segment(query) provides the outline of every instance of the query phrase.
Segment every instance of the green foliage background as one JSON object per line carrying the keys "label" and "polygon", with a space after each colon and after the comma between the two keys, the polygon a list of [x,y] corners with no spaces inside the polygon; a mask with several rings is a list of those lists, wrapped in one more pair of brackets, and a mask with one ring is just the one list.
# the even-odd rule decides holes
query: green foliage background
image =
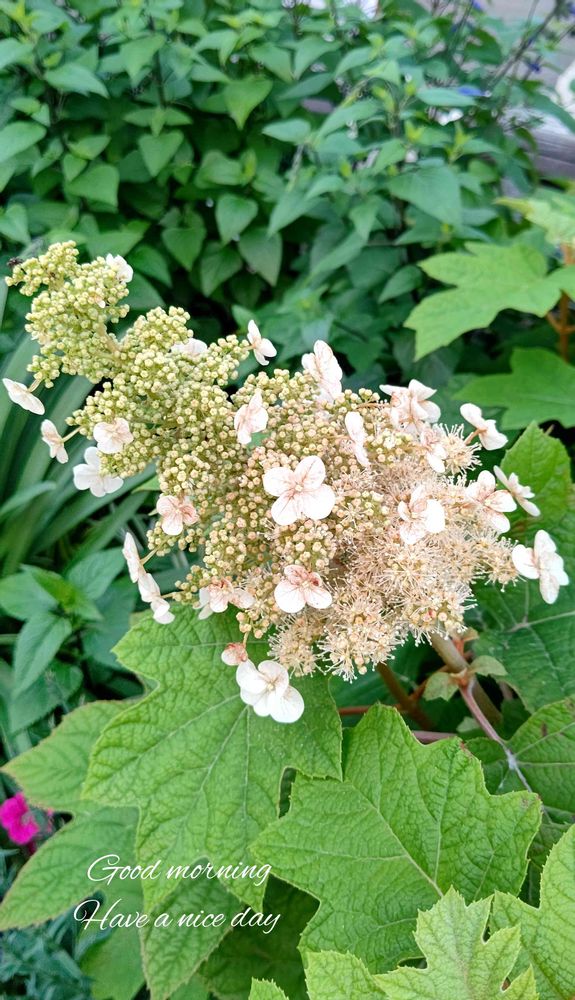
{"label": "green foliage background", "polygon": [[[54,812],[49,835],[31,858],[3,838],[0,983],[9,997],[182,1000],[325,1000],[340,996],[394,1000],[569,1000],[575,992],[575,922],[573,680],[575,602],[572,584],[550,608],[530,583],[502,595],[483,587],[470,622],[479,635],[472,647],[491,675],[482,681],[501,711],[497,743],[475,728],[460,699],[431,682],[425,707],[435,731],[459,735],[428,747],[416,743],[380,676],[372,671],[353,684],[308,680],[305,716],[286,731],[247,712],[214,651],[229,639],[227,622],[198,624],[194,613],[182,612],[168,634],[137,610],[119,548],[126,524],[141,539],[154,498],[153,468],[125,486],[112,503],[74,492],[69,466],[50,464],[34,419],[0,398],[0,478],[1,724],[6,795],[22,787],[33,806]],[[0,263],[36,254],[53,241],[74,238],[85,257],[118,252],[135,268],[128,301],[135,314],[166,303],[186,306],[197,334],[208,341],[257,319],[288,367],[319,338],[337,350],[349,387],[420,379],[436,387],[446,423],[457,422],[460,401],[473,400],[498,418],[515,443],[500,464],[535,489],[543,526],[555,539],[573,578],[573,350],[556,325],[574,293],[574,199],[564,182],[538,176],[532,131],[545,114],[574,131],[574,119],[550,100],[538,72],[573,25],[572,5],[556,0],[549,16],[507,26],[468,0],[431,0],[431,10],[412,0],[383,0],[374,19],[354,6],[212,0],[80,0],[60,7],[49,0],[0,0]],[[80,931],[69,909],[93,892],[85,867],[113,847],[126,862],[258,859],[275,870],[264,890],[199,883],[153,893],[155,882],[121,886],[126,910],[235,912],[241,905],[283,915],[276,930],[190,931]],[[25,303],[3,290],[2,375],[21,380],[33,350],[23,334]],[[440,662],[429,649],[408,644],[391,666],[411,695],[437,673]],[[44,397],[49,418],[59,423],[84,400],[89,385],[69,378]],[[172,557],[151,567],[164,590],[182,569]],[[517,514],[511,535],[530,544],[534,532]],[[350,705],[371,709],[358,726]]]}

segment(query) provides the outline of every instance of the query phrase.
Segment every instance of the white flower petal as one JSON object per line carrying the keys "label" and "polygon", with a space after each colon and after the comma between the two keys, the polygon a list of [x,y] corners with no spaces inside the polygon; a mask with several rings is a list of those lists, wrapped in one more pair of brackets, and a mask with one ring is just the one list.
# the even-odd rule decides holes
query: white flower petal
{"label": "white flower petal", "polygon": [[280,497],[291,487],[293,480],[293,473],[289,468],[277,466],[266,471],[263,476],[263,485],[266,492],[273,496]]}
{"label": "white flower petal", "polygon": [[279,723],[290,724],[296,722],[302,715],[305,707],[303,698],[298,690],[290,685],[282,695],[272,695],[269,700],[269,713],[274,721]]}
{"label": "white flower petal", "polygon": [[45,410],[43,403],[24,384],[4,377],[2,380],[11,401],[28,411],[39,415],[44,414]]}
{"label": "white flower petal", "polygon": [[430,533],[441,533],[445,528],[445,515],[444,510],[440,502],[431,498],[426,505],[425,515],[423,521],[426,531]]}
{"label": "white flower petal", "polygon": [[470,403],[465,403],[460,408],[460,414],[466,421],[477,428],[484,424],[484,420],[482,412],[480,408],[474,404]]}
{"label": "white flower petal", "polygon": [[520,544],[514,547],[511,554],[513,563],[518,572],[523,576],[529,579],[538,579],[539,575],[539,571],[535,563],[533,549]]}
{"label": "white flower petal", "polygon": [[306,602],[299,586],[292,584],[287,580],[283,580],[275,586],[274,595],[276,603],[281,610],[290,614],[294,614],[300,611],[304,608]]}
{"label": "white flower petal", "polygon": [[336,498],[333,490],[328,484],[324,484],[312,491],[300,493],[299,504],[302,515],[313,520],[322,520],[330,515],[336,502]]}
{"label": "white flower petal", "polygon": [[299,496],[291,497],[287,494],[282,494],[274,503],[271,508],[271,515],[276,524],[283,526],[287,526],[293,523],[301,517],[301,505]]}

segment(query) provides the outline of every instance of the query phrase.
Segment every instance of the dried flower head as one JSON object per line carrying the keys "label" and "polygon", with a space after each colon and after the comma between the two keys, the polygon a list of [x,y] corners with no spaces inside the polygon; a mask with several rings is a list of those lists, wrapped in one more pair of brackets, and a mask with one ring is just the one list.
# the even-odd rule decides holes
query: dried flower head
{"label": "dried flower head", "polygon": [[[83,374],[99,386],[67,423],[97,444],[74,473],[77,486],[102,496],[154,462],[160,487],[156,518],[148,534],[149,553],[191,552],[195,560],[170,597],[198,608],[201,617],[234,608],[241,640],[223,651],[224,662],[236,665],[243,699],[262,713],[291,722],[303,707],[287,678],[320,669],[350,678],[387,659],[410,634],[418,638],[462,630],[474,583],[481,577],[503,586],[523,574],[543,580],[546,600],[554,597],[565,576],[553,548],[539,539],[533,554],[500,535],[509,527],[505,515],[529,489],[509,480],[501,490],[489,471],[468,482],[468,472],[479,463],[479,447],[498,448],[505,438],[476,406],[461,409],[476,429],[466,437],[463,427],[443,428],[432,389],[413,379],[407,388],[385,385],[389,401],[369,390],[342,390],[340,366],[327,344],[318,343],[295,375],[280,369],[253,373],[233,392],[239,364],[253,353],[263,366],[276,352],[252,321],[247,339],[231,335],[207,346],[193,338],[184,309],[154,309],[137,319],[120,340],[110,329],[125,313],[127,271],[102,259],[80,266],[73,243],[52,246],[42,257],[17,265],[9,282],[36,296],[28,317],[28,328],[41,347],[31,366],[38,384],[50,386],[60,371]],[[124,549],[131,576],[159,622],[170,622],[173,613],[128,534]],[[247,658],[246,641],[267,636],[273,659],[256,669]]]}

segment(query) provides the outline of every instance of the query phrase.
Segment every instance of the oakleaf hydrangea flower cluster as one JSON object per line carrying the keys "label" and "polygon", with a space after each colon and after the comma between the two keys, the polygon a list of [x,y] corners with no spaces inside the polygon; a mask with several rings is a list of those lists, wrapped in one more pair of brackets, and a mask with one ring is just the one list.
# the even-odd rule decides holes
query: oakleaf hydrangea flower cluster
{"label": "oakleaf hydrangea flower cluster", "polygon": [[[35,377],[31,386],[5,381],[12,400],[33,412],[44,412],[34,392],[41,384],[49,387],[60,372],[85,375],[96,387],[82,408],[68,418],[68,435],[44,420],[40,433],[57,462],[67,461],[65,441],[76,432],[90,440],[83,462],[73,471],[76,486],[101,497],[122,487],[124,481],[155,462],[160,489],[145,555],[128,533],[123,547],[130,575],[159,623],[173,620],[172,600],[194,605],[202,618],[234,608],[239,638],[222,652],[223,662],[235,666],[242,699],[259,713],[284,722],[298,719],[304,704],[289,679],[320,669],[350,678],[389,658],[407,636],[449,635],[463,628],[465,611],[473,602],[472,585],[481,578],[503,586],[522,576],[540,581],[543,599],[552,602],[567,578],[552,539],[538,531],[533,550],[502,537],[511,525],[507,516],[519,503],[530,516],[539,514],[530,489],[500,470],[475,472],[481,448],[499,449],[507,440],[476,406],[467,403],[460,410],[470,428],[442,426],[433,390],[412,379],[407,387],[383,385],[380,392],[342,390],[342,371],[329,346],[321,341],[302,360],[302,372],[266,369],[276,350],[251,321],[245,339],[232,335],[207,345],[193,336],[183,308],[152,309],[118,338],[112,328],[128,313],[123,301],[132,272],[125,260],[110,256],[80,265],[74,243],[55,244],[42,256],[17,265],[8,281],[34,297],[26,328],[41,347],[30,368]],[[176,549],[194,554],[194,561],[173,594],[163,594],[144,564],[153,555]],[[268,636],[271,657],[256,668],[247,656],[246,640]],[[239,364],[252,356],[260,367],[235,390]]]}

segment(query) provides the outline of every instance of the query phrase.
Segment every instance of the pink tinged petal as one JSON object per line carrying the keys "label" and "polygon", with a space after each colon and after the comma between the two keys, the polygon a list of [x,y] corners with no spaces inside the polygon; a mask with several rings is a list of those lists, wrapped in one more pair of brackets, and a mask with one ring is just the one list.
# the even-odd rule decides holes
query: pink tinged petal
{"label": "pink tinged petal", "polygon": [[307,456],[297,464],[294,474],[294,480],[306,491],[311,491],[317,489],[324,481],[326,473],[325,466],[322,460],[317,456]]}
{"label": "pink tinged petal", "polygon": [[548,533],[541,529],[536,532],[534,543],[534,550],[537,561],[553,556],[557,552],[556,544]]}
{"label": "pink tinged petal", "polygon": [[274,595],[276,603],[281,610],[290,614],[294,614],[302,610],[306,603],[300,586],[292,584],[288,580],[284,580],[277,585],[274,591]]}
{"label": "pink tinged petal", "polygon": [[489,523],[498,534],[503,534],[510,530],[510,523],[508,518],[503,514],[485,507],[487,518]]}
{"label": "pink tinged petal", "polygon": [[22,383],[3,377],[2,381],[12,402],[24,409],[38,415],[44,414],[45,410],[43,403],[31,392],[27,386]]}
{"label": "pink tinged petal", "polygon": [[436,390],[425,385],[416,379],[411,379],[408,385],[408,390],[417,400],[422,401],[429,399],[432,395],[436,394]]}
{"label": "pink tinged petal", "polygon": [[242,643],[229,643],[220,656],[225,665],[236,666],[247,661],[248,659],[246,649]]}
{"label": "pink tinged petal", "polygon": [[312,520],[320,520],[329,516],[333,509],[336,499],[333,489],[329,485],[325,484],[309,492],[304,492],[299,496],[301,513],[304,517],[308,517]]}
{"label": "pink tinged petal", "polygon": [[486,500],[486,504],[493,510],[500,512],[513,512],[516,508],[516,503],[510,493],[504,490],[497,490]]}
{"label": "pink tinged petal", "polygon": [[513,563],[518,572],[523,576],[529,579],[537,579],[539,576],[539,570],[535,562],[534,555],[534,550],[523,545],[516,545],[513,549],[511,554]]}
{"label": "pink tinged petal", "polygon": [[231,603],[242,609],[249,609],[254,605],[255,599],[253,595],[246,590],[241,588],[235,588],[233,592],[233,596],[231,599]]}
{"label": "pink tinged petal", "polygon": [[330,593],[321,586],[315,585],[305,587],[305,599],[307,604],[314,609],[327,609],[332,603],[332,597]]}
{"label": "pink tinged petal", "polygon": [[230,603],[230,595],[220,590],[216,591],[210,590],[210,608],[215,613],[222,613],[226,611],[229,603]]}
{"label": "pink tinged petal", "polygon": [[271,508],[271,515],[276,524],[283,526],[287,526],[293,523],[299,519],[301,515],[301,505],[299,496],[291,496],[286,493],[279,497],[274,503]]}
{"label": "pink tinged petal", "polygon": [[409,523],[401,524],[399,528],[399,533],[402,540],[405,544],[410,545],[414,544],[424,538],[427,533],[424,524],[420,521],[416,521]]}
{"label": "pink tinged petal", "polygon": [[302,715],[305,707],[303,699],[299,691],[292,686],[288,686],[287,690],[282,695],[272,694],[269,700],[269,713],[272,719],[276,722],[286,724],[290,724],[296,722]]}
{"label": "pink tinged petal", "polygon": [[294,475],[291,469],[284,467],[276,466],[266,471],[263,476],[263,485],[266,492],[273,496],[279,497],[292,488]]}
{"label": "pink tinged petal", "polygon": [[539,587],[541,595],[545,603],[552,604],[557,600],[560,585],[558,579],[551,573],[542,568],[539,580]]}
{"label": "pink tinged petal", "polygon": [[427,532],[432,533],[441,533],[445,528],[445,515],[444,510],[440,502],[436,500],[430,499],[427,503],[423,523]]}

